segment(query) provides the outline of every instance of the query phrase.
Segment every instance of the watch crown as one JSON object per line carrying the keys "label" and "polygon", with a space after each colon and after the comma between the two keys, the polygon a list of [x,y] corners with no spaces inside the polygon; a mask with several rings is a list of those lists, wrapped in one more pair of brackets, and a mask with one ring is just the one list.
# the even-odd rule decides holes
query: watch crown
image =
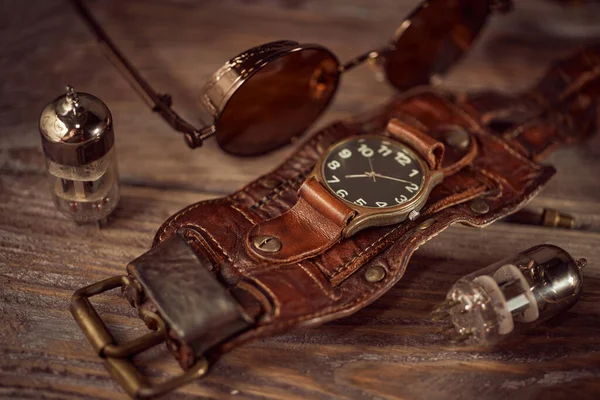
{"label": "watch crown", "polygon": [[419,217],[420,215],[419,211],[413,210],[408,214],[408,219],[411,221],[413,221]]}

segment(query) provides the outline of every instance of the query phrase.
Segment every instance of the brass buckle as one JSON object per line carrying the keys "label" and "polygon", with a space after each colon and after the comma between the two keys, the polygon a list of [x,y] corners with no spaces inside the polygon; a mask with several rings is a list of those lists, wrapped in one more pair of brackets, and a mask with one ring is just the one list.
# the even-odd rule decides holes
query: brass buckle
{"label": "brass buckle", "polygon": [[88,298],[112,289],[126,286],[130,279],[126,276],[115,276],[82,288],[73,293],[70,311],[98,355],[103,358],[107,369],[131,397],[142,399],[149,398],[161,395],[205,375],[208,369],[208,361],[204,357],[197,361],[194,366],[180,375],[159,383],[152,384],[132,362],[131,357],[161,343],[166,340],[166,327],[164,321],[156,314],[145,310],[141,312],[142,316],[150,318],[156,322],[157,327],[155,331],[125,343],[117,344],[114,338],[92,305]]}

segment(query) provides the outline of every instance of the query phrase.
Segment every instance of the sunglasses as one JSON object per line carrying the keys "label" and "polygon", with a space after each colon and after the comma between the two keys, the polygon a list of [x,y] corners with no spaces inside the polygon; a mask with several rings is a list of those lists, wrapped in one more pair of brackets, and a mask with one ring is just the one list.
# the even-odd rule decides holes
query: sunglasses
{"label": "sunglasses", "polygon": [[361,55],[344,64],[327,48],[317,44],[300,44],[294,41],[276,41],[252,48],[231,59],[213,74],[201,93],[202,104],[213,118],[212,124],[198,128],[181,118],[172,108],[172,96],[156,92],[115,45],[81,0],[71,0],[81,18],[87,23],[109,58],[154,111],[158,112],[172,128],[184,134],[186,142],[191,148],[200,147],[204,140],[214,135],[221,148],[228,153],[240,156],[256,156],[275,150],[305,132],[325,110],[333,98],[343,73],[371,60],[381,66],[389,83],[401,91],[430,82],[431,77],[443,74],[469,50],[491,13],[496,11],[505,12],[511,9],[513,0],[426,0],[403,20],[390,44]]}

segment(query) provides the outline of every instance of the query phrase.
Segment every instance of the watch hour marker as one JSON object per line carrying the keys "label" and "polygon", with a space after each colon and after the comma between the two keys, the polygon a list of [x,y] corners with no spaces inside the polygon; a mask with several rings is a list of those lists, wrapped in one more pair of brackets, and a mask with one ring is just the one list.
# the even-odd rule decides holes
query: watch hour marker
{"label": "watch hour marker", "polygon": [[397,152],[397,154],[395,158],[396,161],[403,166],[405,166],[411,163],[411,160],[409,156],[408,156],[404,153],[400,151],[401,152]]}
{"label": "watch hour marker", "polygon": [[393,153],[393,152],[386,144],[382,144],[378,152],[380,154],[384,157],[386,157]]}
{"label": "watch hour marker", "polygon": [[369,207],[383,212],[395,207],[400,210],[414,199],[421,191],[424,180],[425,172],[423,164],[416,154],[403,144],[388,140],[382,140],[379,136],[369,135],[363,137],[350,139],[333,146],[324,157],[321,172],[321,182],[339,199],[358,207]]}
{"label": "watch hour marker", "polygon": [[345,198],[348,194],[347,190],[341,189],[337,191],[336,190],[336,194],[340,197]]}
{"label": "watch hour marker", "polygon": [[330,180],[327,180],[327,183],[336,183],[341,182],[339,181],[341,180],[334,175],[333,174]]}
{"label": "watch hour marker", "polygon": [[338,153],[341,158],[346,159],[350,158],[352,156],[352,152],[348,149],[343,149]]}
{"label": "watch hour marker", "polygon": [[399,204],[401,204],[407,201],[408,200],[406,196],[405,195],[401,195],[401,196],[395,198],[395,201]]}
{"label": "watch hour marker", "polygon": [[338,161],[334,160],[330,162],[326,165],[332,170],[335,170],[341,166],[341,165]]}
{"label": "watch hour marker", "polygon": [[405,187],[407,191],[409,191],[411,193],[415,193],[419,188],[419,186],[413,183],[410,184]]}
{"label": "watch hour marker", "polygon": [[371,157],[374,155],[374,151],[369,147],[365,144],[363,143],[359,146],[358,151],[365,157]]}

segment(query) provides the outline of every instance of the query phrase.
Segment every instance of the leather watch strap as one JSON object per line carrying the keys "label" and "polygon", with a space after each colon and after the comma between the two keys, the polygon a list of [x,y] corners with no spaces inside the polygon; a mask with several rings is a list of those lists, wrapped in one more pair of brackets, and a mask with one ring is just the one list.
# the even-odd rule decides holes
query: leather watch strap
{"label": "leather watch strap", "polygon": [[595,131],[598,127],[598,98],[600,94],[600,46],[587,48],[573,56],[559,62],[551,68],[535,87],[519,96],[488,92],[469,95],[464,102],[465,106],[493,132],[508,142],[511,146],[524,155],[536,161],[542,160],[559,145],[567,145],[582,139]]}
{"label": "leather watch strap", "polygon": [[[557,144],[585,136],[566,127],[586,127],[592,117],[597,117],[599,79],[581,54],[574,58],[573,81],[584,82],[580,75],[588,76],[588,81],[563,99],[544,108],[528,94],[520,97],[525,118],[507,129],[496,130],[486,113],[515,109],[507,102],[496,102],[504,96],[473,96],[460,98],[429,88],[419,88],[402,95],[367,115],[333,125],[315,134],[279,167],[228,197],[193,204],[169,218],[157,232],[154,245],[159,246],[174,235],[182,235],[195,253],[207,256],[210,272],[251,318],[251,324],[209,348],[211,352],[222,353],[250,340],[284,332],[299,326],[315,325],[350,314],[372,302],[383,294],[401,278],[412,252],[455,222],[483,227],[517,210],[536,194],[554,173],[554,168],[532,162]],[[448,172],[443,182],[432,191],[419,219],[389,226],[366,229],[331,245],[284,260],[269,260],[249,253],[246,239],[256,226],[284,214],[299,202],[298,190],[325,150],[334,143],[348,136],[382,132],[391,118],[396,118],[447,146],[442,166]],[[178,312],[182,317],[194,315],[196,304],[180,304],[178,310],[167,311],[176,286],[168,286],[162,296],[146,296],[139,307],[154,307],[165,320],[170,320],[164,313]],[[201,348],[186,336],[174,335],[172,348],[184,367],[189,367]],[[130,272],[144,292],[161,285],[155,281],[168,277],[170,267],[157,265],[153,274],[140,274],[138,267]],[[557,125],[553,131],[547,128],[555,111],[573,122]],[[339,225],[347,215],[346,210],[330,210],[330,222]],[[363,278],[372,267],[380,272],[376,281]],[[590,101],[575,105],[574,100],[582,93],[590,96]],[[200,320],[191,319],[190,330],[203,330]],[[227,322],[232,333],[239,327],[236,322]],[[297,235],[298,249],[308,245]],[[506,132],[529,132],[512,138]]]}
{"label": "leather watch strap", "polygon": [[[291,262],[304,259],[310,256],[318,254],[340,241],[345,235],[347,224],[355,216],[356,212],[342,201],[332,194],[321,184],[314,177],[310,177],[303,183],[298,192],[298,200],[295,205],[279,216],[257,223],[249,233],[246,243],[248,253],[254,255],[258,258],[267,262]],[[432,170],[442,170],[444,146],[431,136],[409,124],[394,118],[387,125],[384,133],[409,146],[422,156]],[[266,245],[265,240],[277,241],[276,248]]]}

